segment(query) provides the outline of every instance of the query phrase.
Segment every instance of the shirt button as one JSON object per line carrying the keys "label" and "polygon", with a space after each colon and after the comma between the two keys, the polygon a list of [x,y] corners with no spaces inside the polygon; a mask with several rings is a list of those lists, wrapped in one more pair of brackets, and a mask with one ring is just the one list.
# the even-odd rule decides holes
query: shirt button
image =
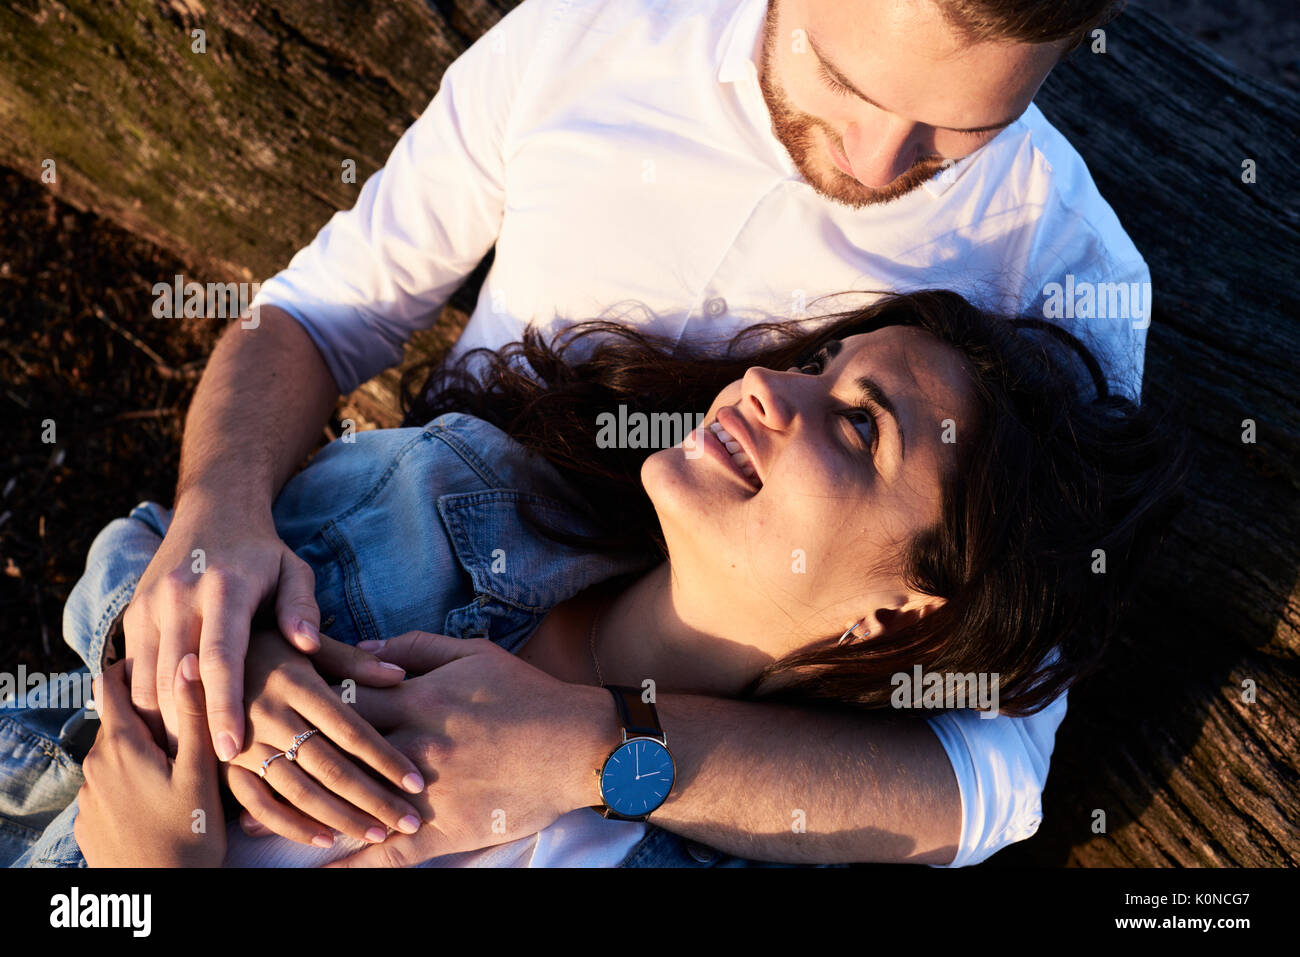
{"label": "shirt button", "polygon": [[727,303],[725,299],[721,297],[714,297],[707,300],[705,304],[705,311],[707,315],[714,317],[724,314],[727,310]]}
{"label": "shirt button", "polygon": [[704,864],[712,862],[716,856],[716,852],[712,848],[693,842],[686,844],[686,849],[688,853],[696,862]]}

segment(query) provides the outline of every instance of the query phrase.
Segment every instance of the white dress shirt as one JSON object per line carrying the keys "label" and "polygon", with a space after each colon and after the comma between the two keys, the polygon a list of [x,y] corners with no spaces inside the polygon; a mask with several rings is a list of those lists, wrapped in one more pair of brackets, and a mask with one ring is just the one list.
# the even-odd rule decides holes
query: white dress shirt
{"label": "white dress shirt", "polygon": [[[366,181],[352,210],[338,212],[253,301],[282,307],[307,329],[343,394],[398,361],[411,332],[430,326],[448,297],[494,244],[496,257],[454,355],[515,340],[529,320],[552,332],[581,319],[612,315],[675,340],[723,340],[756,320],[819,315],[866,299],[814,301],[832,293],[952,288],[987,307],[1043,315],[1053,282],[1069,291],[1100,283],[1139,284],[1149,305],[1150,273],[1076,152],[1034,106],[982,148],[899,200],[856,210],[827,200],[805,183],[772,130],[757,78],[756,54],[766,0],[525,0],[450,66],[431,105],[400,139],[385,166]],[[972,712],[945,712],[930,720],[954,767],[964,809],[960,846],[951,867],[971,864],[1035,832],[1056,729],[1067,707],[1064,696],[1034,717],[982,719]],[[1119,315],[1058,320],[1094,350],[1116,389],[1139,395],[1147,321],[1137,308]],[[624,831],[604,862],[618,864]]]}

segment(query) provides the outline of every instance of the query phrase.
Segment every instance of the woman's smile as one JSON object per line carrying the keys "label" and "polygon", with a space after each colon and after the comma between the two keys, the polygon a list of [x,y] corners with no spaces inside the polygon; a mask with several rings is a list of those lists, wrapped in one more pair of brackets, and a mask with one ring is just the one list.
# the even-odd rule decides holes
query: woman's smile
{"label": "woman's smile", "polygon": [[[749,458],[734,439],[715,418],[709,425],[695,429],[697,439],[706,449],[709,456],[722,464],[756,493],[761,490],[762,485]],[[733,452],[730,446],[736,447]]]}

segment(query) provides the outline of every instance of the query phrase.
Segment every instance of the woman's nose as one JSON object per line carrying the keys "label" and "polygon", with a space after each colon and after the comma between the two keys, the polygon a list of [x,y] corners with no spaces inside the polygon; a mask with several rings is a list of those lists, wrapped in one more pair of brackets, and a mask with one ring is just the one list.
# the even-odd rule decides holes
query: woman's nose
{"label": "woman's nose", "polygon": [[758,421],[767,428],[781,430],[787,428],[795,413],[795,407],[787,384],[791,376],[758,366],[754,366],[747,370],[741,381],[742,402],[741,411],[746,418]]}
{"label": "woman's nose", "polygon": [[909,170],[920,154],[915,142],[916,124],[877,110],[875,117],[866,122],[853,121],[847,126],[842,138],[844,152],[855,177],[863,185],[873,188],[883,188]]}

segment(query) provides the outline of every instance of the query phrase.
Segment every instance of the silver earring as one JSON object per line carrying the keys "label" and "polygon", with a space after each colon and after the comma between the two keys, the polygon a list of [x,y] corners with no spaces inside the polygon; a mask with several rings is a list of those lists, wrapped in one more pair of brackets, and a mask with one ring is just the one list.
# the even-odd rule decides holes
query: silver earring
{"label": "silver earring", "polygon": [[[854,631],[858,626],[863,624],[862,620],[850,625],[840,637],[837,643],[837,647],[841,646],[848,641],[855,639],[865,639],[870,637],[870,631],[868,630],[859,635]],[[848,638],[853,634],[853,639]]]}

